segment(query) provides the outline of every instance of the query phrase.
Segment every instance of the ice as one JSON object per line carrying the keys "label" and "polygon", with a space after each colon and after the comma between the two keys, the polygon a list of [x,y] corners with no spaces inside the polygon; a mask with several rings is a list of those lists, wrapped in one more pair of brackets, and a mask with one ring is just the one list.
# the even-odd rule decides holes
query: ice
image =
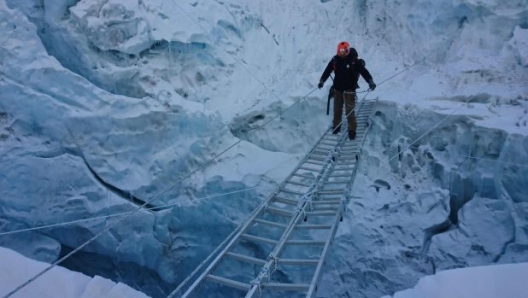
{"label": "ice", "polygon": [[[91,277],[59,267],[53,267],[47,274],[16,293],[12,297],[51,297],[79,298],[120,297],[148,297],[146,295],[120,283],[116,283],[98,276]],[[0,247],[0,265],[2,269],[0,272],[0,295],[4,296],[11,292],[18,285],[26,281],[35,274],[41,271],[49,266],[49,264],[32,260],[21,255],[12,250]]]}
{"label": "ice", "polygon": [[483,266],[468,268],[443,271],[437,274],[425,277],[421,279],[414,288],[396,293],[392,296],[384,296],[381,298],[417,298],[421,297],[440,298],[462,297],[467,298],[486,298],[505,297],[520,298],[524,297],[528,290],[524,277],[528,274],[528,263],[522,263],[519,264]]}
{"label": "ice", "polygon": [[[335,44],[344,38],[356,47],[379,86],[374,93],[361,93],[359,98],[380,99],[365,146],[347,214],[338,231],[319,291],[320,295],[377,297],[413,286],[420,277],[447,268],[527,261],[528,242],[527,197],[525,193],[528,160],[527,137],[526,1],[354,1],[270,1],[134,1],[122,0],[74,1],[0,0],[0,232],[136,210],[145,202],[147,207],[171,205],[159,211],[142,211],[105,233],[82,252],[100,261],[90,262],[86,255],[72,257],[82,271],[105,273],[105,263],[131,264],[149,276],[133,286],[149,292],[152,281],[172,285],[179,283],[285,178],[331,122],[325,114],[327,89],[317,90],[315,85],[324,66],[335,52]],[[119,219],[115,217],[10,235],[0,235],[0,243],[33,258],[50,262],[86,241]],[[246,192],[220,197],[207,197],[257,187]],[[124,279],[117,270],[107,275]],[[164,296],[164,289],[152,295]]]}

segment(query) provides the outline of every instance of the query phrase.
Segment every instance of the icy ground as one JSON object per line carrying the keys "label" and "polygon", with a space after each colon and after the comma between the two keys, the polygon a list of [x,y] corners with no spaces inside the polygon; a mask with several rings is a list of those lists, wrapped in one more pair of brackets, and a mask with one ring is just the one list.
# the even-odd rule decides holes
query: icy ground
{"label": "icy ground", "polygon": [[[124,297],[131,298],[147,298],[148,296],[129,287],[121,283],[115,283],[109,280],[96,276],[92,278],[80,273],[70,271],[60,267],[54,267],[45,275],[20,291],[11,297],[16,298],[32,297],[51,298],[59,297],[66,298],[120,298]],[[44,269],[50,265],[45,263],[36,261],[25,257],[9,249],[0,247],[0,266],[4,269],[0,271],[0,296],[4,297],[16,287]]]}
{"label": "icy ground", "polygon": [[[327,297],[377,297],[412,287],[424,275],[451,268],[528,261],[528,99],[528,1],[418,0],[402,2],[381,1],[311,0],[249,1],[15,0],[0,0],[0,244],[37,260],[52,262],[117,221],[119,216],[6,235],[10,231],[135,210],[144,202],[148,208],[115,226],[62,265],[69,268],[122,281],[154,297],[163,297],[177,286],[289,172],[329,125],[330,118],[325,116],[327,88],[311,93],[333,52],[337,42],[344,39],[356,47],[379,87],[366,97],[380,99],[345,221],[341,224],[319,293]],[[371,188],[374,179],[382,179],[391,185],[391,190]]]}

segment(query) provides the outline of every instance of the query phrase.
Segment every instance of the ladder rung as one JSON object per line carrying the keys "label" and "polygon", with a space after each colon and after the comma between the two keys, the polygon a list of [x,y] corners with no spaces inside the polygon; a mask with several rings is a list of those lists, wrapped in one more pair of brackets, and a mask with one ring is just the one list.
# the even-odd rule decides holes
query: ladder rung
{"label": "ladder rung", "polygon": [[349,180],[343,180],[341,181],[328,181],[324,183],[326,184],[348,184],[349,182]]}
{"label": "ladder rung", "polygon": [[329,152],[327,151],[321,151],[315,150],[310,154],[313,155],[324,155],[324,156],[328,155]]}
{"label": "ladder rung", "polygon": [[324,195],[325,197],[323,198],[319,197],[320,202],[321,201],[339,200],[343,197],[341,195],[337,195],[337,197],[334,193],[334,195],[330,194],[320,194],[319,192],[319,196]]}
{"label": "ladder rung", "polygon": [[303,229],[331,229],[332,226],[330,225],[324,225],[306,224],[300,224],[302,225],[298,225],[294,228]]}
{"label": "ladder rung", "polygon": [[[339,169],[347,168],[348,169],[354,169],[356,165],[355,163],[351,164],[341,163],[340,165],[339,163],[333,167],[335,168],[333,169],[336,169],[336,167],[339,167]],[[343,162],[343,160],[338,160],[338,162]]]}
{"label": "ladder rung", "polygon": [[292,190],[283,188],[283,189],[280,190],[280,192],[285,193],[287,193],[299,195],[303,195],[305,193],[301,192]]}
{"label": "ladder rung", "polygon": [[255,264],[260,265],[262,266],[266,264],[266,260],[264,260],[240,254],[230,252],[226,252],[225,255],[235,259],[238,260],[246,262]]}
{"label": "ladder rung", "polygon": [[336,175],[330,175],[329,178],[338,178],[347,177],[351,177],[351,175],[343,174],[340,174]]}
{"label": "ladder rung", "polygon": [[262,237],[246,234],[242,234],[241,237],[247,240],[251,240],[255,242],[260,242],[274,245],[278,242],[272,239]]}
{"label": "ladder rung", "polygon": [[355,158],[355,156],[359,154],[359,150],[352,150],[350,151],[343,151],[338,155],[337,155],[338,157]]}
{"label": "ladder rung", "polygon": [[342,153],[337,156],[340,160],[340,161],[344,161],[348,160],[353,163],[356,163],[355,157],[359,154],[359,151],[355,151],[357,152],[348,152]]}
{"label": "ladder rung", "polygon": [[[334,216],[338,213],[337,212],[329,211],[311,211],[304,213],[309,216]],[[333,209],[336,211],[337,211],[337,209]]]}
{"label": "ladder rung", "polygon": [[351,168],[351,167],[353,168],[356,164],[355,160],[351,163],[347,163],[347,162],[343,160],[339,160],[342,162],[340,162],[335,165],[334,164],[334,169],[339,168],[344,168],[346,167]]}
{"label": "ladder rung", "polygon": [[315,172],[319,172],[320,170],[321,169],[316,169],[304,167],[299,167],[299,169],[310,171]]}
{"label": "ladder rung", "polygon": [[295,173],[292,175],[295,176],[304,178],[309,179],[314,179],[314,177],[309,175],[306,175]]}
{"label": "ladder rung", "polygon": [[337,145],[337,141],[333,142],[327,142],[323,141],[323,142],[318,143],[321,145],[324,145],[333,146]]}
{"label": "ladder rung", "polygon": [[292,216],[293,214],[292,212],[285,210],[273,207],[268,207],[270,206],[266,207],[266,211],[279,215],[286,216]]}
{"label": "ladder rung", "polygon": [[209,274],[206,276],[208,280],[221,284],[234,288],[245,291],[249,291],[252,287],[248,284],[236,281],[222,277]]}
{"label": "ladder rung", "polygon": [[291,241],[287,241],[286,244],[293,245],[302,245],[319,246],[323,246],[327,243],[324,241],[305,240],[289,240]]}
{"label": "ladder rung", "polygon": [[286,204],[291,205],[297,205],[298,203],[298,201],[296,200],[289,199],[275,196],[273,199],[273,200],[277,202]]}
{"label": "ladder rung", "polygon": [[296,291],[301,292],[308,291],[311,285],[307,284],[300,284],[280,283],[263,283],[260,285],[264,288],[277,290],[288,291]]}
{"label": "ladder rung", "polygon": [[318,205],[331,204],[340,204],[343,202],[340,200],[317,200],[310,202],[314,205]]}
{"label": "ladder rung", "polygon": [[321,206],[314,206],[314,211],[333,211],[334,213],[335,214],[338,210],[339,209],[335,207]]}
{"label": "ladder rung", "polygon": [[319,261],[318,259],[278,259],[278,263],[280,264],[291,265],[316,265],[320,262]]}
{"label": "ladder rung", "polygon": [[324,161],[328,158],[324,157],[319,157],[312,156],[308,157],[308,160],[323,161]]}
{"label": "ladder rung", "polygon": [[339,156],[344,155],[355,155],[359,153],[359,151],[356,147],[355,149],[345,150],[341,150]]}
{"label": "ladder rung", "polygon": [[342,148],[341,153],[348,153],[357,152],[359,147],[356,145],[350,146],[344,145],[340,148]]}
{"label": "ladder rung", "polygon": [[317,193],[322,194],[334,194],[339,193],[339,194],[343,193],[344,190],[340,189],[333,189],[329,190],[321,190]]}
{"label": "ladder rung", "polygon": [[347,140],[341,147],[340,153],[341,152],[346,152],[355,151],[359,150],[360,146],[359,143],[357,143],[358,134],[356,134],[356,139],[354,140]]}
{"label": "ladder rung", "polygon": [[310,164],[311,164],[319,166],[322,166],[326,163],[316,161],[312,161],[308,160],[303,163]]}
{"label": "ladder rung", "polygon": [[286,184],[291,184],[305,187],[309,187],[311,186],[300,182],[290,180],[286,182],[288,183]]}
{"label": "ladder rung", "polygon": [[279,227],[284,228],[288,227],[287,226],[287,225],[271,221],[260,219],[254,219],[254,222],[271,226]]}
{"label": "ladder rung", "polygon": [[333,170],[334,172],[341,171],[339,172],[344,171],[353,171],[353,168],[348,168],[346,169],[335,169]]}

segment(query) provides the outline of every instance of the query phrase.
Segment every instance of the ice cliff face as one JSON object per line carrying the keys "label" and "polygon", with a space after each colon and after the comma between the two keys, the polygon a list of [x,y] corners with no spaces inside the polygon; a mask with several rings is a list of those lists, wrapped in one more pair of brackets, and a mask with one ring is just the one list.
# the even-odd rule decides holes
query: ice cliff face
{"label": "ice cliff face", "polygon": [[[528,105],[526,101],[528,20],[527,1],[410,1],[403,3],[396,1],[324,1],[308,4],[304,1],[261,2],[257,1],[199,1],[187,2],[103,0],[64,1],[0,0],[0,228],[5,231],[135,210],[143,203],[156,211],[143,210],[101,237],[66,266],[100,274],[104,263],[115,263],[109,276],[133,284],[139,276],[125,276],[124,271],[143,270],[145,283],[134,285],[154,297],[171,291],[259,202],[287,174],[330,122],[324,115],[324,91],[306,98],[334,50],[335,42],[346,38],[356,47],[380,86],[374,94],[384,101],[375,115],[363,162],[346,219],[341,228],[321,291],[334,298],[358,292],[365,297],[375,297],[411,286],[421,276],[441,269],[492,263],[526,261],[528,222],[526,186],[528,175],[528,143],[526,136]],[[110,218],[18,234],[0,235],[0,243],[39,260],[51,262],[118,219]],[[472,102],[409,149],[391,158],[469,98]],[[239,139],[245,140],[201,172],[190,174]],[[376,178],[387,181],[393,188],[377,192],[371,186]],[[293,109],[261,129],[257,128],[297,101]],[[259,188],[219,198],[202,199],[210,195],[243,190],[255,186]],[[410,70],[387,82],[381,81],[417,62]]]}

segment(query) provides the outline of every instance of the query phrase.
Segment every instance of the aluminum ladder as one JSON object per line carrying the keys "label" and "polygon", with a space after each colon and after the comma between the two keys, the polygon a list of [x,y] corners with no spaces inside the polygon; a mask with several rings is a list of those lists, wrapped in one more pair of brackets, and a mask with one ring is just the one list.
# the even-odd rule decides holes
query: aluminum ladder
{"label": "aluminum ladder", "polygon": [[347,128],[344,121],[343,126],[345,133],[334,135],[329,128],[305,157],[277,188],[251,215],[232,238],[217,254],[182,296],[174,292],[167,297],[212,297],[218,296],[241,297],[314,297],[322,274],[322,270],[332,242],[348,202],[350,188],[356,175],[360,152],[369,128],[369,121],[378,100],[363,100],[357,104],[357,135],[355,140],[348,140]]}

